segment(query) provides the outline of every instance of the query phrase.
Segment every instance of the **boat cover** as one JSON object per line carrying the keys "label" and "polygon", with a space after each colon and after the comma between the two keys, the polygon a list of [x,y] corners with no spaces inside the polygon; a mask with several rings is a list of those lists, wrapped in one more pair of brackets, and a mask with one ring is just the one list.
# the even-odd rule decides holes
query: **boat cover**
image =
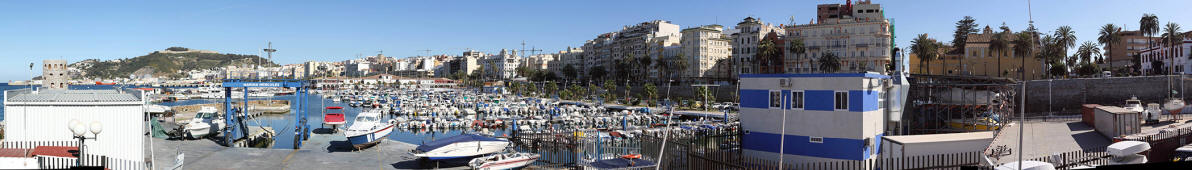
{"label": "boat cover", "polygon": [[496,138],[484,136],[473,134],[463,134],[454,136],[429,142],[419,146],[414,149],[425,152],[429,151],[448,145],[455,143],[465,142],[488,141],[505,141]]}
{"label": "boat cover", "polygon": [[340,113],[326,113],[324,117],[324,122],[345,122],[345,118],[344,114]]}
{"label": "boat cover", "polygon": [[[616,158],[614,159],[606,159],[593,162],[590,165],[595,168],[602,169],[621,169],[640,168],[651,167],[655,166],[655,162],[639,159],[626,159]],[[631,167],[630,162],[634,162]]]}

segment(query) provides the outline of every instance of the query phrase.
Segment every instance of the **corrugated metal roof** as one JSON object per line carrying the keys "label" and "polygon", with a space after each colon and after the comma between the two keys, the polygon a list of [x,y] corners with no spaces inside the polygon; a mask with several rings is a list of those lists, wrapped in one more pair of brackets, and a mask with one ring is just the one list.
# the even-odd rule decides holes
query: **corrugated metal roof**
{"label": "corrugated metal roof", "polygon": [[126,92],[122,92],[115,90],[41,90],[36,93],[21,92],[15,93],[10,92],[9,95],[14,95],[9,97],[7,101],[12,102],[136,102],[141,101],[138,96]]}

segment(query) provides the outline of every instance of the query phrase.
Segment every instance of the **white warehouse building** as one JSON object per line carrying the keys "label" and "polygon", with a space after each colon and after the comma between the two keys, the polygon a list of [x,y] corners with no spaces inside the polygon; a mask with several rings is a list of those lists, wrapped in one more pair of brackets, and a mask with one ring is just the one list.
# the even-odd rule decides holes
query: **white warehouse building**
{"label": "white warehouse building", "polygon": [[[100,161],[96,158],[105,157],[110,169],[144,169],[145,152],[146,116],[143,108],[146,102],[142,92],[138,90],[73,90],[43,89],[36,91],[22,89],[5,91],[4,101],[5,139],[3,143],[4,148],[34,149],[40,146],[54,146],[73,147],[78,146],[79,142],[68,125],[73,120],[78,120],[83,126],[85,139],[82,155],[87,162]],[[97,127],[101,129],[98,134],[92,132]]]}
{"label": "white warehouse building", "polygon": [[[786,163],[805,163],[850,160],[861,160],[874,159],[878,154],[885,124],[884,85],[889,76],[872,73],[835,73],[831,74],[740,74],[740,120],[744,133],[742,141],[745,154],[752,157],[771,159],[778,162],[780,153],[785,154],[782,161]],[[785,132],[782,127],[785,112]]]}

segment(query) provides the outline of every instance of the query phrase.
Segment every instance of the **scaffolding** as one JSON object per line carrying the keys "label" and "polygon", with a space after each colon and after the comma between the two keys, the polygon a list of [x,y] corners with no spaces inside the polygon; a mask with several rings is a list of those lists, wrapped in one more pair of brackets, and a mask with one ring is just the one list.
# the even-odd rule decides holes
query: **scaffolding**
{"label": "scaffolding", "polygon": [[1018,83],[1014,79],[1006,78],[966,76],[928,75],[916,74],[909,77],[910,84],[908,110],[903,116],[903,124],[900,130],[906,134],[930,134],[997,130],[1014,117],[1016,102],[1015,98],[1016,94],[1015,87]]}

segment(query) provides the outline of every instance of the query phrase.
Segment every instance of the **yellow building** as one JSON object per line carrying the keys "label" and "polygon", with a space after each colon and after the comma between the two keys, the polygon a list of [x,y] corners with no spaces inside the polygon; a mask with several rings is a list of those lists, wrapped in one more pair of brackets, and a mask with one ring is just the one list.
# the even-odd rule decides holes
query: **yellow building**
{"label": "yellow building", "polygon": [[[961,75],[982,76],[999,77],[1018,79],[1033,80],[1046,78],[1044,66],[1042,60],[1029,55],[1025,61],[1026,68],[1022,67],[1024,63],[1023,59],[1013,53],[1014,45],[1011,43],[1005,52],[993,51],[989,49],[990,40],[994,33],[987,26],[981,34],[970,34],[968,40],[964,49],[965,53],[960,55],[954,54],[944,55],[927,63],[920,63],[921,59],[913,53],[909,53],[911,72],[915,74],[950,75]],[[1021,78],[1019,73],[1021,69],[1026,71],[1026,78]],[[1012,36],[1006,41],[1014,41],[1016,38]],[[999,62],[1001,66],[1000,71],[998,66]],[[998,72],[1002,73],[1000,76]]]}
{"label": "yellow building", "polygon": [[[910,53],[910,71],[914,74],[926,74],[929,68],[932,75],[962,75],[985,76],[995,76],[996,65],[997,61],[996,57],[971,58],[966,58],[962,61],[966,63],[962,69],[960,63],[962,62],[959,56],[955,55],[950,55],[930,61],[930,67],[928,68],[928,63],[921,63],[917,55]],[[1045,79],[1046,77],[1041,60],[1029,56],[1026,60],[1026,76],[1025,80],[1030,80]],[[1002,69],[1006,70],[1008,74],[1001,77],[1020,79],[1017,69],[1022,65],[1022,59],[1017,57],[1002,57],[1001,61]]]}

